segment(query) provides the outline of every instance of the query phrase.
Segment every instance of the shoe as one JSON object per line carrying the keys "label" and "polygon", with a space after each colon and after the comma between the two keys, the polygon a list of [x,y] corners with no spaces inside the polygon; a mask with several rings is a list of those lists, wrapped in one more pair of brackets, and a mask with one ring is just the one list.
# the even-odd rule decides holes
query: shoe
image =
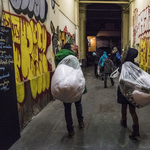
{"label": "shoe", "polygon": [[122,118],[120,122],[121,126],[122,126],[126,128],[127,128],[127,120],[123,120]]}
{"label": "shoe", "polygon": [[80,122],[79,125],[79,127],[80,129],[84,127],[84,122]]}
{"label": "shoe", "polygon": [[129,135],[129,137],[131,140],[135,140],[140,141],[139,127],[139,125],[134,125],[132,126],[133,130],[133,131],[131,135]]}
{"label": "shoe", "polygon": [[73,138],[73,137],[75,133],[76,132],[72,131],[68,133],[68,138]]}
{"label": "shoe", "polygon": [[104,85],[104,88],[107,88],[107,85]]}
{"label": "shoe", "polygon": [[103,76],[102,79],[103,80],[104,80]]}
{"label": "shoe", "polygon": [[114,82],[113,81],[112,86],[114,86]]}

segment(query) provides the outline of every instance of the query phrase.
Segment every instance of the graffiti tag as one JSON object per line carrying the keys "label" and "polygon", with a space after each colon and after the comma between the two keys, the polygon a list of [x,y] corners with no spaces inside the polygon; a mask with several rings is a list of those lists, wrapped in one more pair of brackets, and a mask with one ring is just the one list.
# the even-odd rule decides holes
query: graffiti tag
{"label": "graffiti tag", "polygon": [[[46,56],[48,46],[49,48],[50,42],[49,44],[50,38],[49,40],[50,35],[47,31],[45,25],[39,23],[32,19],[30,21],[25,18],[27,17],[22,16],[18,16],[4,12],[4,22],[5,26],[10,27],[12,28],[13,40],[14,59],[16,83],[19,83],[24,80],[29,79],[46,72],[48,71],[48,62]],[[10,22],[10,17],[12,18],[12,22]],[[0,62],[1,63],[6,63],[4,62]]]}
{"label": "graffiti tag", "polygon": [[32,19],[33,15],[34,15],[37,21],[39,20],[43,23],[46,19],[48,7],[46,0],[9,0],[11,5],[16,13],[18,14],[22,13],[26,15],[27,13],[30,19],[31,17]]}
{"label": "graffiti tag", "polygon": [[134,39],[137,33],[138,37],[140,37],[145,34],[149,32],[150,32],[150,6],[149,6],[147,7],[139,14],[138,13],[138,9],[135,9],[133,13],[134,13],[133,20],[133,24],[134,28],[133,26],[134,30],[133,28],[134,34],[133,32],[134,36]]}

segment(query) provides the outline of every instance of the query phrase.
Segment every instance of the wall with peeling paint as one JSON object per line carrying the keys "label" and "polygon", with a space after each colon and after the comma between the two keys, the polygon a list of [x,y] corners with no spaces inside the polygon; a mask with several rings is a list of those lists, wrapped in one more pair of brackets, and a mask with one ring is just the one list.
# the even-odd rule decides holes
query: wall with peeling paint
{"label": "wall with peeling paint", "polygon": [[40,1],[34,0],[3,0],[3,25],[12,28],[13,43],[15,74],[17,94],[18,107],[20,126],[22,128],[30,121],[32,117],[41,111],[51,100],[50,89],[51,77],[55,69],[55,65],[54,60],[55,55],[61,48],[65,42],[75,43],[78,38],[75,33],[77,32],[76,29],[75,15],[74,4],[75,6],[74,0],[69,1],[63,0],[59,1],[59,0],[54,1],[52,0],[44,0]]}
{"label": "wall with peeling paint", "polygon": [[144,0],[144,3],[141,3],[141,0],[136,0],[132,2],[130,6],[130,28],[129,37],[132,48],[133,47],[137,48],[139,52],[139,54],[136,60],[137,64],[138,62],[140,67],[141,68],[147,72],[149,72],[150,74],[150,1],[148,0]]}

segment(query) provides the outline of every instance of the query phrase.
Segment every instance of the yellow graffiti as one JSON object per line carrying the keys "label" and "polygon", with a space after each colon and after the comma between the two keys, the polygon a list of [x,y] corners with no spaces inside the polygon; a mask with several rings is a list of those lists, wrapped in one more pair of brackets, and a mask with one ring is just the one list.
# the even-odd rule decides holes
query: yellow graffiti
{"label": "yellow graffiti", "polygon": [[139,57],[139,61],[141,68],[145,70],[145,71],[149,70],[147,69],[150,68],[150,38],[143,38],[142,40],[141,38],[140,44]]}
{"label": "yellow graffiti", "polygon": [[48,90],[49,89],[50,81],[50,72],[46,72],[48,73],[45,73],[39,76],[37,76],[30,81],[30,84],[32,96],[35,100],[36,97],[38,93],[39,95],[43,90],[43,92],[47,89]]}
{"label": "yellow graffiti", "polygon": [[24,82],[20,82],[22,83],[17,84],[16,88],[17,94],[17,99],[19,103],[22,103],[24,101],[25,95]]}
{"label": "yellow graffiti", "polygon": [[61,45],[61,49],[63,47],[66,41],[65,32],[60,32],[60,37]]}
{"label": "yellow graffiti", "polygon": [[[30,80],[30,84],[32,96],[35,99],[38,93],[39,94],[46,89],[48,89],[50,81],[46,78],[48,75],[43,74],[48,72],[48,62],[46,57],[47,41],[47,31],[45,26],[36,21],[32,19],[30,21],[25,18],[24,16],[14,15],[7,12],[3,12],[4,21],[4,25],[11,28],[12,29],[13,45],[14,55],[15,75],[16,83],[18,84],[26,80]],[[24,98],[24,84],[20,84],[22,85],[17,85],[17,94],[18,102],[22,103]]]}

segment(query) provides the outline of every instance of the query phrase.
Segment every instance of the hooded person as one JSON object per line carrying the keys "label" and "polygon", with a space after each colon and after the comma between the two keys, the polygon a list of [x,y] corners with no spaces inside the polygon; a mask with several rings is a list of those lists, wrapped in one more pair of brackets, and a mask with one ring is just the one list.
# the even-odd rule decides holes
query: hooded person
{"label": "hooded person", "polygon": [[119,52],[117,48],[118,47],[114,47],[112,50],[112,53],[111,58],[114,64],[115,68],[119,67],[121,63],[121,57]]}
{"label": "hooded person", "polygon": [[110,77],[110,75],[113,71],[114,69],[114,65],[111,59],[111,54],[108,54],[108,56],[105,60],[104,65],[104,88],[107,88],[107,76],[109,76],[111,81],[112,87],[114,84],[113,78]]}
{"label": "hooded person", "polygon": [[100,66],[100,70],[102,74],[102,81],[104,77],[104,63],[107,57],[107,53],[108,52],[104,51],[102,56],[100,58],[98,64]]}
{"label": "hooded person", "polygon": [[94,71],[95,77],[99,78],[98,77],[97,68],[98,67],[99,55],[95,52],[92,53],[92,54],[94,58],[94,67],[95,65]]}
{"label": "hooded person", "polygon": [[[139,132],[139,126],[138,117],[135,110],[135,106],[134,106],[125,98],[121,92],[119,85],[118,87],[117,94],[117,98],[118,104],[119,102],[122,106],[121,109],[121,113],[122,117],[120,122],[122,126],[126,128],[127,126],[127,106],[129,106],[130,113],[133,121],[133,131],[131,135],[129,135],[130,140],[131,139],[134,139],[139,140],[140,135]],[[133,63],[134,63],[134,59],[137,57],[138,53],[137,49],[131,48],[128,46],[126,46],[124,51],[122,55],[122,64],[127,61],[129,61]],[[119,72],[121,72],[121,67],[120,65]]]}

